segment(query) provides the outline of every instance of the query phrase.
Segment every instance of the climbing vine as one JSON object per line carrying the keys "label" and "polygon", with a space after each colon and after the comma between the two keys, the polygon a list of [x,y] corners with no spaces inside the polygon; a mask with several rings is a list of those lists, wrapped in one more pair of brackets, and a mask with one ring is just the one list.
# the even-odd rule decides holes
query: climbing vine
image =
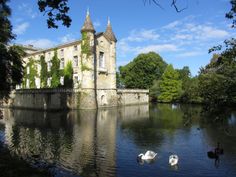
{"label": "climbing vine", "polygon": [[[24,88],[26,88],[27,84],[27,78],[29,81],[29,88],[36,88],[35,81],[35,77],[39,77],[38,76],[36,65],[37,64],[35,60],[33,60],[35,59],[31,57],[30,59],[29,57],[29,61],[26,65],[24,69],[24,83],[23,81],[24,85]],[[26,71],[29,70],[29,72]]]}
{"label": "climbing vine", "polygon": [[49,74],[47,70],[47,63],[45,62],[45,58],[46,57],[42,56],[40,58],[40,63],[41,67],[40,74],[41,88],[43,88],[47,87],[47,79],[49,76]]}
{"label": "climbing vine", "polygon": [[91,55],[92,53],[89,41],[89,38],[86,32],[82,32],[82,40],[81,49],[81,53],[82,55],[85,54],[87,55],[87,57]]}
{"label": "climbing vine", "polygon": [[55,49],[54,53],[54,57],[53,55],[52,61],[51,74],[50,74],[52,78],[51,85],[52,88],[55,88],[60,86],[60,79],[61,75],[60,68],[60,61],[57,54],[57,52]]}
{"label": "climbing vine", "polygon": [[84,64],[82,63],[81,63],[81,70],[84,71],[88,71],[93,70]]}
{"label": "climbing vine", "polygon": [[72,62],[70,61],[68,61],[64,69],[64,73],[63,71],[64,77],[64,87],[71,88],[73,87],[73,71]]}

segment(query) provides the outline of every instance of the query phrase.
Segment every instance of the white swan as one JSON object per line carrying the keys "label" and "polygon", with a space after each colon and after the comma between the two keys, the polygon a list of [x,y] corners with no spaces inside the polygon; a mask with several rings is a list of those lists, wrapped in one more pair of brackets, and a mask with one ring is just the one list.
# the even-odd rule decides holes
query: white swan
{"label": "white swan", "polygon": [[169,159],[169,163],[172,167],[173,166],[178,164],[178,162],[179,159],[177,155],[170,155]]}
{"label": "white swan", "polygon": [[156,153],[152,151],[148,150],[145,154],[142,153],[138,155],[139,158],[143,160],[151,160],[155,158],[157,154],[158,153]]}

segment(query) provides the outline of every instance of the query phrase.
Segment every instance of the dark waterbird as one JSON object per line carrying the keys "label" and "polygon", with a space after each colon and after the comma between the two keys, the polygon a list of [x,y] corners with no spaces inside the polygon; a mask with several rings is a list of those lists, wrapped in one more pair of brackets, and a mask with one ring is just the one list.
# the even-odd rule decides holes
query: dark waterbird
{"label": "dark waterbird", "polygon": [[209,151],[207,152],[208,158],[213,159],[219,159],[219,155],[223,155],[224,153],[224,152],[223,148],[220,148],[220,143],[217,143],[217,147],[213,150],[215,151]]}

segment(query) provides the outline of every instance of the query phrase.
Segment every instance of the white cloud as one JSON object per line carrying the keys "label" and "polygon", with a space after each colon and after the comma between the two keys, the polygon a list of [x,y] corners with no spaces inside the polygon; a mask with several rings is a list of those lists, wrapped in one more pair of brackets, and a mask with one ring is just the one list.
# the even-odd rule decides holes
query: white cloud
{"label": "white cloud", "polygon": [[74,36],[71,34],[66,34],[66,35],[60,38],[59,39],[61,43],[67,43],[75,40]]}
{"label": "white cloud", "polygon": [[35,39],[31,40],[23,41],[22,44],[27,45],[33,45],[35,47],[44,49],[46,48],[50,48],[54,46],[55,44],[56,43],[48,39],[39,39],[33,40]]}
{"label": "white cloud", "polygon": [[188,34],[176,34],[173,39],[176,40],[190,40],[194,37],[192,35]]}
{"label": "white cloud", "polygon": [[224,38],[228,36],[230,34],[227,31],[215,28],[208,26],[202,26],[201,29],[202,38],[206,38],[208,39],[213,38],[217,39],[218,38]]}
{"label": "white cloud", "polygon": [[141,42],[150,40],[154,41],[152,40],[157,40],[160,36],[161,35],[157,34],[156,30],[152,29],[143,29],[139,30],[133,30],[131,31],[129,36],[128,37],[123,39],[123,40],[133,42]]}
{"label": "white cloud", "polygon": [[207,53],[205,52],[206,53],[199,51],[189,51],[191,52],[186,52],[179,54],[175,55],[178,57],[184,57],[182,58],[186,57],[190,57],[199,56]]}
{"label": "white cloud", "polygon": [[152,51],[159,53],[162,52],[174,52],[180,50],[176,45],[170,44],[156,44],[158,45],[153,44],[155,45],[150,45],[142,47],[137,47],[136,49],[136,53],[146,53]]}
{"label": "white cloud", "polygon": [[29,26],[29,23],[27,22],[23,22],[25,23],[22,23],[18,25],[15,26],[17,27],[13,28],[13,33],[19,35],[19,34],[23,34]]}
{"label": "white cloud", "polygon": [[180,21],[174,21],[164,26],[163,29],[172,29],[180,25],[181,24],[183,23]]}

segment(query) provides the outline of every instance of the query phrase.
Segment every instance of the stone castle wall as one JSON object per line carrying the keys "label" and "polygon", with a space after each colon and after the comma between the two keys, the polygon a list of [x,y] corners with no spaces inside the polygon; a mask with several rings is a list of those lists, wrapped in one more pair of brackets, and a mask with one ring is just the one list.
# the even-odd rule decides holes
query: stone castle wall
{"label": "stone castle wall", "polygon": [[140,104],[144,104],[149,102],[149,92],[148,90],[140,89],[118,89],[117,92],[118,101],[118,105],[129,105]]}
{"label": "stone castle wall", "polygon": [[[3,107],[18,108],[30,109],[47,110],[74,109],[97,109],[96,105],[95,94],[94,89],[88,90],[89,89],[84,90],[76,89],[22,89],[24,90],[19,90],[11,92],[10,98],[7,103],[3,102]],[[97,101],[98,107],[108,107],[128,105],[141,104],[148,103],[148,90],[120,90],[112,89],[114,90],[108,89],[97,89]]]}

